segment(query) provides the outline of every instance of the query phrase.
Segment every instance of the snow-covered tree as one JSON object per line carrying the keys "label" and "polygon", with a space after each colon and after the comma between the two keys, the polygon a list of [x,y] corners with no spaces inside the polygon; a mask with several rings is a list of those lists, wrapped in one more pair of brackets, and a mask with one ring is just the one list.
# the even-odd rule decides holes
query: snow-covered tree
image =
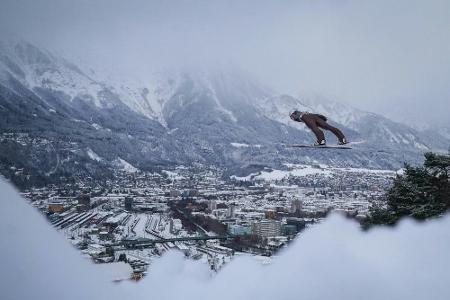
{"label": "snow-covered tree", "polygon": [[450,169],[450,155],[443,155],[432,153],[426,153],[423,166],[417,167],[406,165],[404,175],[397,176],[391,189],[387,192],[386,197],[387,204],[386,208],[374,207],[370,210],[369,217],[362,223],[366,228],[378,224],[393,225],[402,217],[409,216],[419,220],[423,220],[434,217],[440,216],[446,212],[450,207],[450,185],[449,181]]}

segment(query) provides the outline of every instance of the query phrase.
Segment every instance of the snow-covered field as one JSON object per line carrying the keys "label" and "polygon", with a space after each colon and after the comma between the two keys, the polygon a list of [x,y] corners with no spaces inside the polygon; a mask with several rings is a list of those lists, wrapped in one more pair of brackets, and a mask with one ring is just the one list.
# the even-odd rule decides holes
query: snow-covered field
{"label": "snow-covered field", "polygon": [[132,165],[128,162],[119,157],[114,161],[115,165],[124,171],[128,173],[135,173],[139,170],[137,168]]}
{"label": "snow-covered field", "polygon": [[102,159],[99,155],[92,150],[93,149],[88,148],[86,152],[91,159],[97,161],[101,161]]}
{"label": "snow-covered field", "polygon": [[184,179],[184,177],[175,172],[166,170],[162,170],[162,172],[166,174],[171,180],[179,180]]}
{"label": "snow-covered field", "polygon": [[270,169],[250,174],[244,177],[240,177],[233,175],[229,178],[241,181],[261,180],[270,182],[271,181],[275,181],[285,179],[291,176],[294,177],[302,177],[310,175],[315,175],[330,176],[339,172],[345,172],[367,174],[382,174],[388,176],[393,176],[397,173],[395,171],[387,170],[378,170],[362,168],[337,168],[324,165],[310,166],[312,165],[290,164],[285,164],[288,170],[272,170]]}

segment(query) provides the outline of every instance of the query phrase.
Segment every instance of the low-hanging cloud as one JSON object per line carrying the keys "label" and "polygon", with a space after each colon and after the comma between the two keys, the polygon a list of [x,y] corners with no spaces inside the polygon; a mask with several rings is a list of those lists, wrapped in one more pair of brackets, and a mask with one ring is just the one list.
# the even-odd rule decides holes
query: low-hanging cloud
{"label": "low-hanging cloud", "polygon": [[334,1],[330,0],[304,1],[192,1],[123,1],[99,0],[95,1],[41,0],[2,0],[0,12],[1,26],[73,57],[80,57],[91,64],[115,66],[125,76],[145,75],[149,70],[184,65],[235,65],[254,74],[264,82],[282,92],[297,93],[302,90],[312,90],[353,104],[361,108],[383,113],[395,118],[422,121],[439,124],[447,122],[446,114],[450,109],[450,88],[448,81],[450,74],[450,2],[445,0],[423,1],[419,0],[381,1],[359,0]]}
{"label": "low-hanging cloud", "polygon": [[320,299],[448,299],[450,295],[448,280],[450,276],[450,216],[420,224],[406,220],[394,229],[378,228],[365,233],[360,230],[356,223],[335,215],[305,232],[286,250],[281,252],[269,266],[263,266],[251,257],[238,257],[221,270],[216,276],[211,277],[206,264],[184,259],[181,254],[173,252],[165,255],[150,266],[149,275],[137,284],[128,282],[114,285],[96,266],[80,256],[59,233],[54,230],[36,210],[17,194],[9,184],[0,180],[0,288],[1,298],[6,300],[27,299],[154,299]]}

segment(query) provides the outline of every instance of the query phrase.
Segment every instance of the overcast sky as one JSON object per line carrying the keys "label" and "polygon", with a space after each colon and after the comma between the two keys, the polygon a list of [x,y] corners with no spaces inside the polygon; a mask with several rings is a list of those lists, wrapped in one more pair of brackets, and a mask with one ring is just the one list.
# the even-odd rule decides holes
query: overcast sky
{"label": "overcast sky", "polygon": [[151,72],[162,67],[208,65],[234,65],[252,73],[263,82],[281,92],[296,95],[305,90],[317,92],[370,111],[378,112],[403,121],[450,123],[450,0],[418,1],[414,0],[376,1],[361,0],[235,1],[194,0],[174,1],[52,0],[0,0],[0,31],[17,33],[25,38],[62,52],[68,57],[79,57],[93,64],[113,65],[126,74]]}

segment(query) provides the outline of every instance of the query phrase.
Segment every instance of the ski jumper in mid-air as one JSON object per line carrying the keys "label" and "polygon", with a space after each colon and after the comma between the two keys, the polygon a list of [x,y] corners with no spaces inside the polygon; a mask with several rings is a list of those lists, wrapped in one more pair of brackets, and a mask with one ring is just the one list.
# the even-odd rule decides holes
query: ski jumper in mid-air
{"label": "ski jumper in mid-air", "polygon": [[290,115],[291,119],[298,122],[303,122],[308,128],[312,130],[315,135],[317,140],[314,144],[314,146],[326,146],[326,142],[324,133],[321,129],[329,130],[337,137],[339,141],[338,145],[344,145],[348,143],[345,136],[338,128],[334,127],[327,123],[327,118],[320,114],[308,113],[310,112],[293,111]]}

